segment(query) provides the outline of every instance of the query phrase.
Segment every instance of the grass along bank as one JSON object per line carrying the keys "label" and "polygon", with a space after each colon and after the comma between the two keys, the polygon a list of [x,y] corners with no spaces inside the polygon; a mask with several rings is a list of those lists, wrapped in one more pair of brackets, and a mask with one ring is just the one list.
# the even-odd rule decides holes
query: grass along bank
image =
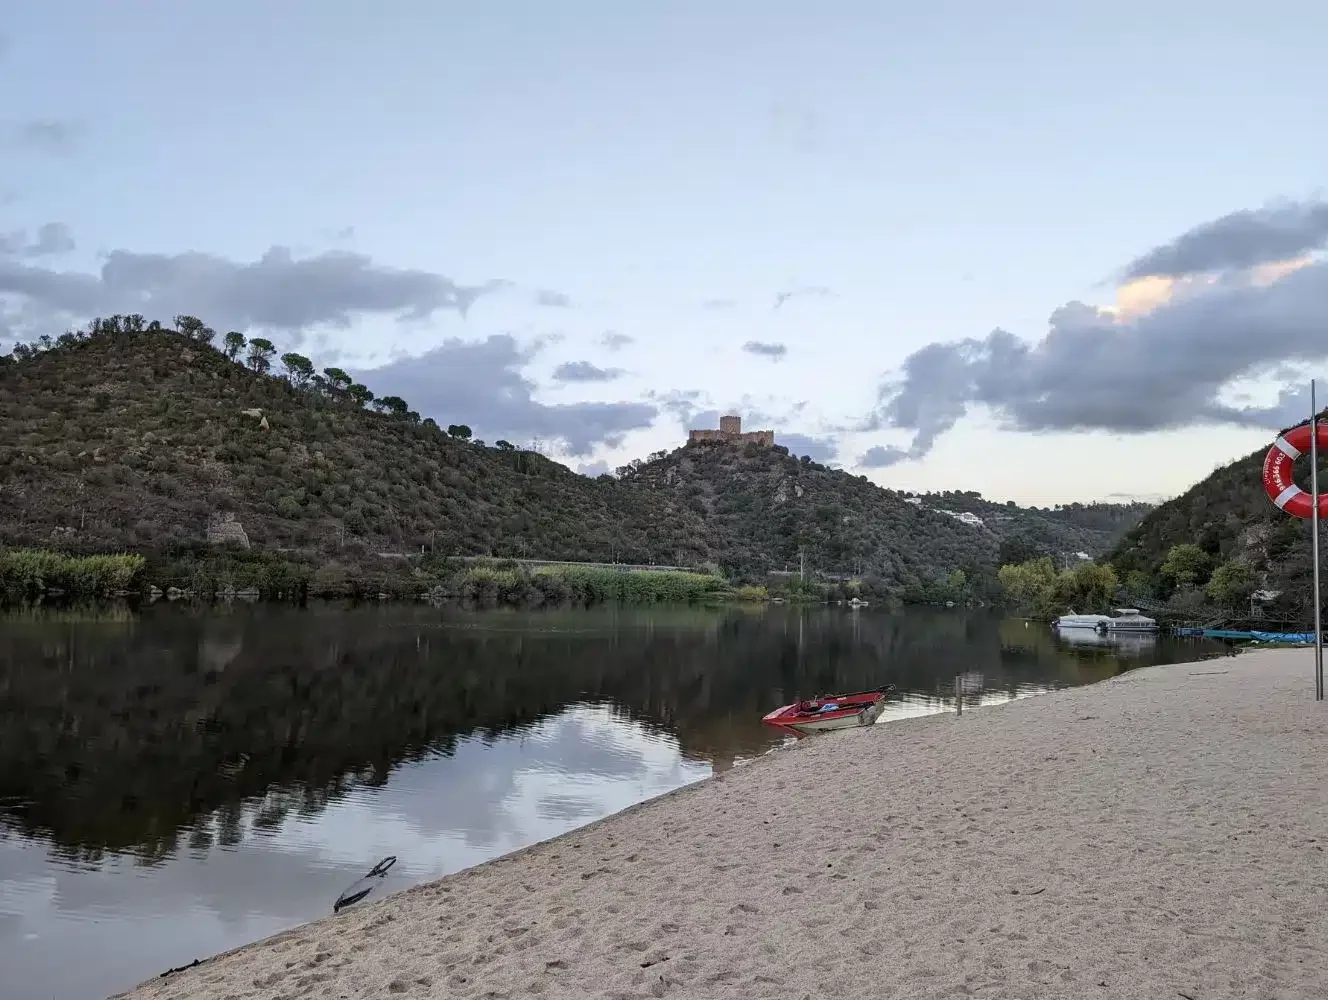
{"label": "grass along bank", "polygon": [[717,573],[562,565],[532,567],[509,560],[466,561],[430,556],[323,561],[294,554],[185,545],[171,552],[150,554],[76,555],[42,550],[14,549],[0,551],[0,603],[19,603],[51,596],[84,599],[117,596],[183,596],[204,600],[241,596],[258,600],[302,601],[310,598],[460,601],[486,606],[512,606],[693,603],[727,598],[734,593],[727,580]]}
{"label": "grass along bank", "polygon": [[429,554],[369,556],[361,552],[330,560],[317,553],[279,552],[188,543],[163,551],[142,554],[80,555],[33,549],[0,550],[0,605],[49,597],[96,598],[123,595],[185,597],[202,600],[234,598],[300,602],[311,599],[459,601],[485,607],[585,606],[606,603],[629,605],[688,604],[723,601],[759,604],[774,600],[795,603],[844,603],[856,598],[888,604],[892,596],[858,580],[820,581],[773,575],[763,584],[739,584],[712,568],[689,570],[566,563],[543,564],[500,558],[458,558]]}
{"label": "grass along bank", "polygon": [[130,590],[136,583],[146,562],[143,556],[131,554],[73,555],[51,551],[22,549],[0,550],[0,599],[19,601],[36,598],[49,594],[85,599],[110,597]]}
{"label": "grass along bank", "polygon": [[521,606],[568,603],[577,604],[619,603],[624,604],[692,603],[726,597],[731,593],[727,580],[716,574],[670,570],[618,570],[597,567],[547,566],[530,569],[520,566],[504,568],[501,563],[491,564],[471,564],[430,592],[431,596],[462,599],[483,605],[498,604]]}

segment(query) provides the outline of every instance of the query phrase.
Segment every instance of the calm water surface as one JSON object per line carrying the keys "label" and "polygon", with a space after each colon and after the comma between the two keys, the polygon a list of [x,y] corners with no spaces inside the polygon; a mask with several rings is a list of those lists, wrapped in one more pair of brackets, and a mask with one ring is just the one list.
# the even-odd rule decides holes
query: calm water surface
{"label": "calm water surface", "polygon": [[783,741],[758,721],[764,712],[800,696],[897,684],[885,719],[955,709],[955,678],[965,674],[964,708],[1102,679],[1137,665],[1195,659],[1212,646],[1134,636],[1114,645],[1089,634],[1068,645],[1039,625],[955,612],[856,613],[841,609],[465,612],[396,607],[287,609],[261,606],[198,610],[164,606],[140,612],[28,612],[0,617],[0,994],[9,1000],[74,1000],[105,996],[163,971],[326,914],[339,893],[387,854],[399,857],[384,889],[395,890],[486,861],[760,755]]}

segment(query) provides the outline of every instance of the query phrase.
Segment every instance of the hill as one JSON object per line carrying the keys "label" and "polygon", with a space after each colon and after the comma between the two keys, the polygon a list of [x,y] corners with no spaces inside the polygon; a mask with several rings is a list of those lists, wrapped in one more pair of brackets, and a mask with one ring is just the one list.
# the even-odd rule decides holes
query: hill
{"label": "hill", "polygon": [[1100,505],[1040,511],[990,503],[975,494],[905,495],[788,454],[787,449],[694,444],[593,480],[503,441],[485,447],[463,425],[442,429],[396,397],[379,398],[334,367],[319,373],[299,354],[284,354],[281,375],[272,374],[275,345],[231,332],[216,349],[213,332],[193,317],[177,317],[175,331],[133,316],[96,321],[86,330],[18,348],[0,361],[0,544],[82,553],[130,550],[156,557],[206,554],[225,540],[352,575],[379,562],[459,555],[721,567],[743,580],[801,567],[832,576],[867,575],[884,589],[936,600],[967,581],[991,577],[998,562],[1031,554],[1105,551],[1138,508]]}
{"label": "hill", "polygon": [[1042,556],[1068,556],[1085,555],[1095,558],[1104,554],[1114,546],[1124,532],[1136,525],[1153,508],[1152,504],[1141,502],[1118,504],[1096,503],[1073,503],[1055,508],[1021,507],[1010,501],[1000,503],[986,499],[974,491],[947,491],[939,493],[903,494],[912,502],[954,514],[971,514],[997,535],[1002,543],[1001,564],[1015,563]]}
{"label": "hill", "polygon": [[365,410],[361,390],[336,376],[293,380],[266,375],[189,336],[116,318],[88,335],[0,364],[0,543],[87,552],[127,549],[150,552],[186,546],[240,531],[255,548],[357,562],[385,553],[493,554],[573,560],[702,563],[709,558],[704,526],[695,515],[640,489],[581,476],[537,454],[475,445],[464,427],[447,433],[416,414]]}
{"label": "hill", "polygon": [[989,576],[998,564],[1051,554],[1084,552],[1093,557],[1105,552],[1146,507],[1098,505],[1063,511],[1040,511],[986,501],[975,493],[920,496],[882,489],[866,479],[791,456],[785,448],[751,444],[740,447],[700,442],[619,469],[621,482],[644,485],[659,494],[675,497],[711,527],[711,543],[720,562],[746,578],[807,566],[830,575],[872,575],[923,598],[963,597],[927,591],[958,569],[967,577]]}
{"label": "hill", "polygon": [[[1312,618],[1310,524],[1278,510],[1263,493],[1261,473],[1266,448],[1219,469],[1179,497],[1158,506],[1123,536],[1107,557],[1131,594],[1169,602],[1181,609],[1199,610],[1203,605],[1248,613],[1250,596],[1262,590],[1256,611],[1274,620],[1304,624]],[[1308,458],[1296,462],[1296,482],[1308,491],[1310,475]],[[1320,456],[1320,489],[1328,489],[1328,456]]]}

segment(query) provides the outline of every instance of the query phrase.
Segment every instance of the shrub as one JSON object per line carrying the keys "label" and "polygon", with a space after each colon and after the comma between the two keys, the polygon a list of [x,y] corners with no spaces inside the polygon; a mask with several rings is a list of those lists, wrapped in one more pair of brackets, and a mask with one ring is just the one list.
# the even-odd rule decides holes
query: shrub
{"label": "shrub", "polygon": [[59,590],[76,597],[104,597],[129,588],[144,568],[145,560],[141,555],[122,554],[79,556],[42,550],[12,549],[0,552],[0,592],[11,597],[35,597],[52,590]]}

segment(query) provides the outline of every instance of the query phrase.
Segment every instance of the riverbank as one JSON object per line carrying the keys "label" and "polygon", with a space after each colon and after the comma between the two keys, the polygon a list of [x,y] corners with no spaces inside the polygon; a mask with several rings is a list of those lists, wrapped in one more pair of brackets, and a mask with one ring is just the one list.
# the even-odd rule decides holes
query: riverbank
{"label": "riverbank", "polygon": [[1142,669],[1103,683],[958,715],[932,716],[811,740],[506,858],[253,944],[124,995],[136,998],[459,996],[678,997],[923,997],[972,993],[993,997],[1311,997],[1328,978],[1328,876],[1324,872],[1328,793],[1319,775],[1328,749],[1324,705],[1313,702],[1312,653],[1257,651],[1233,659]]}
{"label": "riverbank", "polygon": [[474,557],[400,556],[325,563],[259,550],[185,550],[171,554],[76,555],[42,550],[0,550],[0,606],[48,599],[95,600],[126,598],[141,600],[257,600],[299,603],[309,600],[425,600],[433,603],[460,602],[481,607],[535,608],[547,605],[586,606],[607,603],[630,605],[683,604],[733,598],[751,599],[745,588],[737,590],[718,572],[667,567],[622,566],[581,563],[547,563]]}
{"label": "riverbank", "polygon": [[248,549],[186,546],[175,552],[145,555],[137,553],[79,555],[46,550],[0,549],[0,608],[43,601],[166,600],[203,601],[272,601],[301,604],[310,600],[399,600],[529,609],[551,606],[694,604],[735,601],[743,604],[786,603],[847,603],[868,596],[880,603],[890,603],[891,595],[864,591],[860,583],[820,583],[781,579],[776,587],[728,580],[716,567],[697,568],[402,554],[323,562],[287,553]]}

